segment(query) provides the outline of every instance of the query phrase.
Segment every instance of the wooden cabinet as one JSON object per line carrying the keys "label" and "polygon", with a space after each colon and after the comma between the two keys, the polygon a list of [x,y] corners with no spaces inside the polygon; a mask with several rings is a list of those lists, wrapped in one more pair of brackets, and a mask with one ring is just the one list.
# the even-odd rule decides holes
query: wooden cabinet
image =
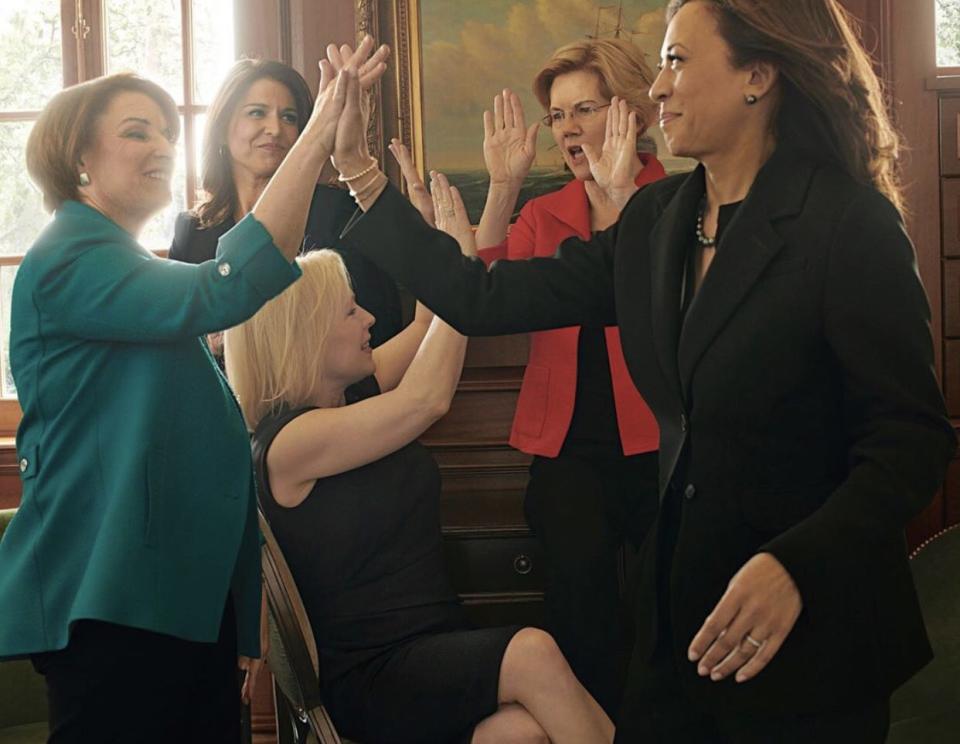
{"label": "wooden cabinet", "polygon": [[940,104],[940,176],[960,176],[960,97],[941,97]]}

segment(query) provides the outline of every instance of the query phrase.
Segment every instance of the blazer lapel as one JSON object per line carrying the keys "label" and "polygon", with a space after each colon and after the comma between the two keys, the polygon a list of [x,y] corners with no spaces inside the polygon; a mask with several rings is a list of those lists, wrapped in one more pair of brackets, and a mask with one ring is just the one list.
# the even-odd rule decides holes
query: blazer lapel
{"label": "blazer lapel", "polygon": [[777,151],[761,170],[750,191],[722,238],[722,243],[701,286],[689,308],[681,330],[678,348],[678,364],[683,393],[687,395],[695,367],[706,350],[723,328],[764,270],[781,249],[783,241],[771,225],[775,220],[799,212],[813,171],[811,161],[798,159],[790,153]]}
{"label": "blazer lapel", "polygon": [[651,308],[652,331],[661,371],[678,398],[683,400],[678,367],[678,338],[680,334],[681,307],[687,247],[693,239],[697,209],[704,190],[704,174],[702,165],[697,167],[665,205],[663,212],[651,231],[650,240]]}

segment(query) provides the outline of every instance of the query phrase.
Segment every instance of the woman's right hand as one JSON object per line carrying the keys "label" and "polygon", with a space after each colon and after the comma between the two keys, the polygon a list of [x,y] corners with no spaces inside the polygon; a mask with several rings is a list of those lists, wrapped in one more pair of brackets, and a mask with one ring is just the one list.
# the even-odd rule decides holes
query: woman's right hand
{"label": "woman's right hand", "polygon": [[518,95],[508,89],[504,89],[503,93],[495,96],[494,103],[494,112],[484,111],[483,117],[484,129],[483,151],[485,163],[493,186],[507,184],[519,187],[528,174],[536,154],[536,138],[540,126],[539,121],[527,128],[521,100]]}
{"label": "woman's right hand", "polygon": [[[326,59],[320,61],[320,86],[310,119],[306,127],[317,139],[318,145],[328,153],[332,153],[337,143],[337,134],[341,121],[350,109],[349,100],[356,96],[347,96],[350,88],[359,86],[359,69],[371,61],[370,54],[373,50],[373,38],[369,35],[364,37],[356,51],[344,56],[337,57],[337,65]],[[361,126],[359,131],[366,132],[365,128]],[[382,49],[377,51],[377,55],[381,54]]]}
{"label": "woman's right hand", "polygon": [[406,183],[408,196],[411,202],[417,209],[429,225],[436,227],[434,204],[432,197],[415,166],[408,148],[398,138],[393,138],[388,148],[400,167],[402,175]]}
{"label": "woman's right hand", "polygon": [[476,241],[468,214],[458,189],[450,184],[445,175],[435,171],[431,171],[431,193],[437,229],[442,230],[457,240],[464,255],[471,256],[477,256]]}

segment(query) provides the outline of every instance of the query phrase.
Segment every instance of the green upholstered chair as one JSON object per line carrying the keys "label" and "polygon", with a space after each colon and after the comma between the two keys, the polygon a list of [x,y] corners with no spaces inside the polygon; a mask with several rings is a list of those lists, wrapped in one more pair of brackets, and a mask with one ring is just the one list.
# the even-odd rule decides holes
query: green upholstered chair
{"label": "green upholstered chair", "polygon": [[888,744],[931,744],[960,741],[960,577],[960,524],[940,532],[915,551],[911,558],[911,565],[926,623],[935,654],[933,661],[894,694],[891,704],[891,726]]}
{"label": "green upholstered chair", "polygon": [[[28,660],[0,662],[0,744],[40,744],[46,741],[48,732],[47,719],[48,715],[45,684],[42,677],[36,673]],[[15,514],[16,509],[0,510],[0,538]]]}

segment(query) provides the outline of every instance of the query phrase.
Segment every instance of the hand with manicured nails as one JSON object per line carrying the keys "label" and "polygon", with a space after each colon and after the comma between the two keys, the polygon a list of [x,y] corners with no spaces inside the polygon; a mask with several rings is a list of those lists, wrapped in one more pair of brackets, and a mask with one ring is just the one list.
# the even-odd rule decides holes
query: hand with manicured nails
{"label": "hand with manicured nails", "polygon": [[630,110],[625,99],[614,96],[607,113],[604,143],[599,153],[590,145],[585,142],[582,146],[595,182],[618,208],[622,208],[637,189],[634,181],[641,164],[637,151],[637,137],[638,125],[636,112]]}
{"label": "hand with manicured nails", "polygon": [[495,96],[493,113],[485,109],[483,115],[484,132],[483,149],[484,159],[492,185],[510,184],[519,187],[528,174],[536,155],[536,141],[540,123],[536,122],[527,128],[522,104],[518,95],[508,89],[504,89],[502,93]]}
{"label": "hand with manicured nails", "polygon": [[756,676],[774,657],[795,625],[803,606],[798,588],[785,568],[771,553],[760,553],[749,560],[729,582],[727,590],[693,639],[688,650],[688,659],[696,663],[700,675],[719,681],[734,673],[737,682],[744,682]]}

